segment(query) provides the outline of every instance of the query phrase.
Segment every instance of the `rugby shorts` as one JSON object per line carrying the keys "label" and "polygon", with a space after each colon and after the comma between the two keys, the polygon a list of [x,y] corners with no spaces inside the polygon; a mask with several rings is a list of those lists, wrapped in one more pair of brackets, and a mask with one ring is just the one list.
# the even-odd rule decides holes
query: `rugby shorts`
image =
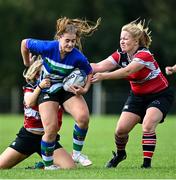
{"label": "rugby shorts", "polygon": [[[16,138],[9,146],[10,147],[21,153],[26,155],[30,155],[34,153],[38,153],[41,157],[41,143],[42,135],[40,135],[34,134],[28,131],[23,127],[19,130],[19,132]],[[59,134],[58,136],[57,134],[55,149],[62,148],[61,144],[58,142],[60,138]]]}
{"label": "rugby shorts", "polygon": [[62,88],[62,90],[61,88],[58,92],[50,94],[48,93],[43,92],[41,93],[40,94],[38,98],[38,105],[44,102],[50,101],[54,101],[57,102],[61,105],[67,100],[72,97],[76,95],[70,92],[66,91]]}
{"label": "rugby shorts", "polygon": [[164,120],[164,119],[169,111],[172,104],[173,104],[174,98],[174,92],[170,87],[166,88],[166,89],[154,94],[152,94],[141,96],[136,95],[131,91],[124,106],[122,110],[122,112],[131,112],[140,116],[141,118],[141,124],[146,113],[146,110],[151,107],[155,107],[159,109],[163,114],[163,117],[161,121],[160,122],[161,124]]}

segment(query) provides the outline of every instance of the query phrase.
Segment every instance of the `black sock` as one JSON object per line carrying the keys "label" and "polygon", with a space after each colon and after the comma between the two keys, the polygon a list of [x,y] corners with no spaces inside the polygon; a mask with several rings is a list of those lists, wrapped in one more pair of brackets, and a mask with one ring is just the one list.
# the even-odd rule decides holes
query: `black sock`
{"label": "black sock", "polygon": [[117,154],[120,156],[122,156],[126,155],[126,151],[124,150],[117,150]]}
{"label": "black sock", "polygon": [[151,165],[151,159],[149,158],[144,158],[143,165],[145,167],[150,167]]}

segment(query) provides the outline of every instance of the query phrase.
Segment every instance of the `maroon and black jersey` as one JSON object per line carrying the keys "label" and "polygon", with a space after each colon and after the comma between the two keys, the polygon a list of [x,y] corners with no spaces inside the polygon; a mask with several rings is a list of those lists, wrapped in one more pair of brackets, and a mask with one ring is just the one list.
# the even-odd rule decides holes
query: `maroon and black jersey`
{"label": "maroon and black jersey", "polygon": [[132,59],[129,58],[127,54],[123,52],[118,50],[115,52],[110,56],[112,63],[114,63],[123,68],[127,66],[130,62],[134,61],[144,65],[144,68],[128,76],[127,80],[130,82],[131,88],[134,94],[141,95],[155,93],[159,92],[167,87],[168,87],[168,82],[167,80],[161,71],[158,65],[158,64],[151,53],[147,48],[139,48],[134,55]]}
{"label": "maroon and black jersey", "polygon": [[[44,131],[41,119],[39,114],[38,107],[37,105],[31,107],[27,107],[24,101],[24,128],[25,128],[29,130],[33,130],[42,132]],[[34,86],[30,84],[29,84],[24,87],[23,88],[24,97],[27,93],[33,93],[34,90],[36,86]],[[63,110],[61,107],[58,112],[58,121],[59,129],[60,129],[62,122],[62,118]]]}

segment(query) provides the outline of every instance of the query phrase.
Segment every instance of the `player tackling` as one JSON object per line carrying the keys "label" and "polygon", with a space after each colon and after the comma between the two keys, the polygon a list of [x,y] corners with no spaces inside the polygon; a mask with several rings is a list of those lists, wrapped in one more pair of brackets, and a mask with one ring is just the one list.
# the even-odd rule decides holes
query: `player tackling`
{"label": "player tackling", "polygon": [[[134,128],[136,124],[141,123],[142,125],[142,141],[143,159],[142,168],[150,168],[152,159],[157,141],[156,132],[156,128],[158,124],[163,122],[173,102],[174,98],[173,91],[169,88],[169,84],[167,80],[161,71],[158,64],[150,50],[148,49],[152,41],[148,27],[145,27],[145,21],[139,21],[137,20],[123,26],[121,30],[120,39],[120,49],[111,54],[108,58],[96,64],[92,64],[94,72],[104,72],[102,73],[96,73],[91,81],[94,83],[102,80],[117,79],[124,79],[128,80],[131,86],[131,90],[124,106],[116,127],[115,134],[115,142],[117,151],[113,153],[112,159],[107,163],[106,167],[109,168],[115,167],[122,161],[126,159],[127,155],[126,151],[126,147],[128,140],[130,131]],[[121,68],[116,70],[119,65]],[[111,71],[112,72],[106,72],[104,71]]]}

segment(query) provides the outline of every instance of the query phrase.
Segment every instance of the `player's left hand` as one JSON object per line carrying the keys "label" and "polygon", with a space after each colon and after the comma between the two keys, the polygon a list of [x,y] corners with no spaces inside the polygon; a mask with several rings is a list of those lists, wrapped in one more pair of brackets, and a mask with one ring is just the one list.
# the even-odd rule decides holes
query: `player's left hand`
{"label": "player's left hand", "polygon": [[104,79],[105,77],[105,73],[97,73],[94,75],[93,76],[91,80],[92,83],[95,83],[100,81]]}
{"label": "player's left hand", "polygon": [[172,75],[174,72],[174,68],[170,66],[167,66],[165,69],[166,74],[168,75]]}
{"label": "player's left hand", "polygon": [[82,95],[86,93],[86,89],[85,91],[84,87],[74,85],[69,87],[69,91],[75,94],[76,95]]}

